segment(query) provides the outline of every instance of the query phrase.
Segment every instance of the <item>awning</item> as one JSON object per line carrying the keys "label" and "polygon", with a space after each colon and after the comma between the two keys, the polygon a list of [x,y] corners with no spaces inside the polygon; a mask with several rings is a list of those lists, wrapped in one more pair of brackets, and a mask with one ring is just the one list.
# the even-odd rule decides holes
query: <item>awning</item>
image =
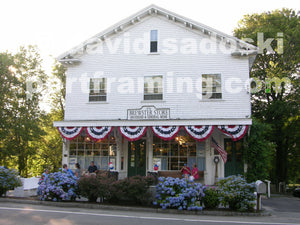
{"label": "awning", "polygon": [[[183,127],[189,135],[193,138],[198,141],[203,141],[207,139],[211,134],[215,128],[219,129],[222,132],[232,137],[232,140],[235,141],[240,140],[246,133],[248,125],[217,125],[219,126],[211,125],[202,125],[196,126],[191,126],[150,126],[154,134],[158,137],[164,140],[170,140],[175,138],[181,127]],[[87,133],[92,139],[96,141],[105,139],[113,129],[113,126],[104,126],[100,127],[94,126],[89,127],[57,127],[62,137],[68,140],[71,140],[75,138],[85,129]],[[129,141],[133,141],[138,140],[143,137],[147,130],[147,126],[119,126],[119,131],[122,135],[125,138]]]}

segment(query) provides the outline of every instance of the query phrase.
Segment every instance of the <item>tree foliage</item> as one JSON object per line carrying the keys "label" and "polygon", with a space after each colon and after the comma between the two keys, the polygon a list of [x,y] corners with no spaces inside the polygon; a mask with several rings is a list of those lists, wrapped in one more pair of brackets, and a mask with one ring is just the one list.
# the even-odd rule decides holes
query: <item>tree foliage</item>
{"label": "tree foliage", "polygon": [[[295,126],[299,123],[299,105],[300,53],[300,14],[290,9],[284,9],[258,14],[246,15],[239,23],[238,27],[234,32],[236,36],[260,47],[259,53],[253,66],[251,73],[251,77],[255,78],[257,83],[261,83],[262,88],[252,95],[253,115],[271,126],[269,141],[276,143],[276,151],[274,164],[273,179],[275,182],[287,181],[288,177],[288,173],[292,173],[297,168],[300,162],[299,155],[299,127]],[[293,164],[288,164],[293,160],[297,162]]]}
{"label": "tree foliage", "polygon": [[[61,156],[62,140],[56,128],[53,127],[53,121],[63,119],[64,112],[65,70],[60,64],[56,63],[53,68],[52,77],[46,75],[42,68],[42,61],[35,46],[29,46],[27,47],[21,47],[18,53],[14,54],[4,53],[0,53],[0,164],[9,167],[16,168],[22,177],[40,175],[46,167],[51,171],[57,171],[61,164]],[[51,108],[50,112],[46,113],[41,110],[41,102],[44,97],[46,92],[52,91]],[[47,80],[48,76],[52,79]]]}
{"label": "tree foliage", "polygon": [[42,129],[46,134],[40,140],[38,149],[36,155],[32,158],[31,173],[33,175],[40,175],[46,167],[50,172],[56,172],[61,167],[62,153],[62,139],[57,129],[53,125],[53,121],[63,120],[64,116],[65,95],[66,75],[66,68],[57,62],[56,62],[52,69],[52,73],[48,82],[48,92],[51,92],[50,97],[50,104],[51,108],[49,112],[41,118],[42,122]]}
{"label": "tree foliage", "polygon": [[45,134],[41,128],[41,117],[44,113],[40,108],[40,103],[46,79],[46,75],[42,69],[41,63],[42,61],[35,47],[31,46],[26,47],[21,47],[18,53],[14,55],[2,54],[1,71],[4,71],[1,74],[2,79],[9,82],[1,82],[1,92],[0,101],[4,103],[1,108],[3,125],[2,126],[1,154],[2,164],[6,165],[9,163],[16,164],[21,175],[26,177],[28,174],[28,162],[31,156],[35,155],[37,149],[35,145],[40,138]]}
{"label": "tree foliage", "polygon": [[248,166],[246,176],[248,182],[254,182],[257,180],[261,180],[270,179],[270,173],[272,158],[275,153],[275,144],[268,140],[268,136],[271,130],[270,125],[262,123],[255,119],[253,119],[253,123],[250,130],[250,135],[246,138],[246,142],[245,146],[246,156],[245,160]]}
{"label": "tree foliage", "polygon": [[51,105],[51,112],[55,114],[56,112],[57,116],[56,120],[63,120],[64,116],[65,101],[66,89],[66,67],[65,67],[61,64],[57,62],[55,62],[55,63],[52,70],[52,77],[50,86],[53,88],[54,92],[51,99],[52,100]]}

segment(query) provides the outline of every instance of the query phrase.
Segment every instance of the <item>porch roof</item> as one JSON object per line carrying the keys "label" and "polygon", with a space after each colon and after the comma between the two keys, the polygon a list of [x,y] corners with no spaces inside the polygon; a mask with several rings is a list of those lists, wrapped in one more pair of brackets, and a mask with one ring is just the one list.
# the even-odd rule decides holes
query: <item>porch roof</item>
{"label": "porch roof", "polygon": [[188,126],[217,125],[215,126],[222,125],[252,125],[252,118],[232,118],[228,119],[222,118],[216,118],[214,119],[180,119],[158,120],[124,120],[120,119],[116,120],[74,120],[54,121],[54,127],[88,127],[95,126],[93,127],[104,126]]}

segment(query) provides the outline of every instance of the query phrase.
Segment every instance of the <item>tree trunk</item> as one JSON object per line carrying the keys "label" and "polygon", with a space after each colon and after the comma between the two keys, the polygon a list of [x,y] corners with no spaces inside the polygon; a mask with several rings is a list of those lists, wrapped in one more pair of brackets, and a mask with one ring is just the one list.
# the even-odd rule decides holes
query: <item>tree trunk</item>
{"label": "tree trunk", "polygon": [[276,142],[277,146],[276,150],[276,173],[277,187],[279,184],[279,182],[287,182],[287,150],[283,143],[283,140],[281,139]]}

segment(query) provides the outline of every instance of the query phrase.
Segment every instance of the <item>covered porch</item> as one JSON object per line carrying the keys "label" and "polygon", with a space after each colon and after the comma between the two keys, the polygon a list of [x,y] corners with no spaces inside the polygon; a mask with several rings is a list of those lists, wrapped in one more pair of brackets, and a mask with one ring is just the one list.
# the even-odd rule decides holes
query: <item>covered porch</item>
{"label": "covered porch", "polygon": [[[119,179],[136,175],[146,175],[153,172],[163,176],[171,176],[180,177],[180,170],[184,164],[191,168],[195,163],[199,171],[199,176],[202,183],[209,184],[213,184],[217,177],[225,177],[224,157],[224,153],[218,151],[218,146],[224,150],[224,140],[238,141],[246,134],[248,126],[251,122],[247,121],[239,121],[240,125],[218,125],[223,121],[218,121],[217,125],[211,125],[206,120],[206,125],[186,125],[180,121],[182,125],[164,126],[155,125],[158,121],[148,121],[147,126],[100,126],[99,121],[62,121],[54,123],[64,140],[63,149],[63,163],[68,164],[71,169],[75,169],[75,163],[79,163],[82,169],[86,170],[93,160],[99,170],[111,170],[119,172]],[[147,125],[142,123],[146,121],[139,121],[135,124]],[[119,121],[119,124],[124,125],[124,121]],[[175,121],[168,120],[170,125]],[[164,124],[163,120],[158,122]],[[101,123],[103,125],[107,125],[107,120],[105,124]],[[126,121],[131,123],[134,121]]]}

